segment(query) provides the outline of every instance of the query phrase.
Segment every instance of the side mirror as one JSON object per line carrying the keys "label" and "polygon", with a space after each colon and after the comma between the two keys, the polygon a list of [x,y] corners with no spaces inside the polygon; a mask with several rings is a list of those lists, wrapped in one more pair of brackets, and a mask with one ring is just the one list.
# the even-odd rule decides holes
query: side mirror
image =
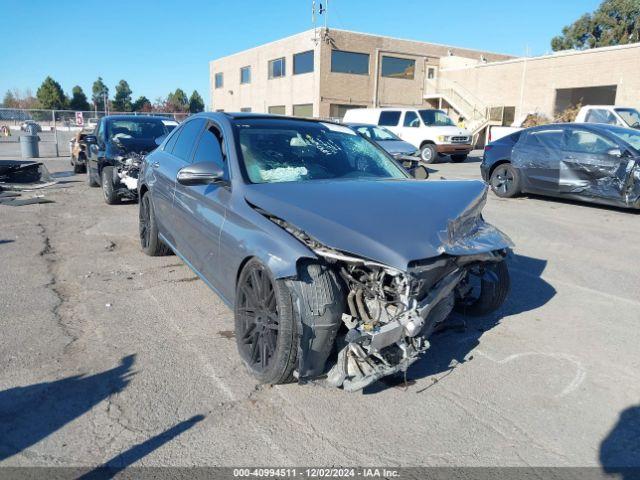
{"label": "side mirror", "polygon": [[158,146],[160,146],[162,142],[163,142],[167,135],[163,135],[154,139],[155,143]]}
{"label": "side mirror", "polygon": [[614,148],[606,152],[609,156],[620,157],[622,156],[622,153],[620,149],[618,148]]}
{"label": "side mirror", "polygon": [[176,181],[181,184],[189,186],[198,185],[203,185],[221,183],[224,181],[224,172],[215,162],[198,162],[183,168],[178,171]]}

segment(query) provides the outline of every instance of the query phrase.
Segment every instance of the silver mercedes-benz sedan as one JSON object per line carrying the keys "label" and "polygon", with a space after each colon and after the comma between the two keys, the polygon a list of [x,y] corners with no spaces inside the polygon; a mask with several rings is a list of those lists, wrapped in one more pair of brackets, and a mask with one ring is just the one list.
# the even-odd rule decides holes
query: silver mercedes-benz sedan
{"label": "silver mercedes-benz sedan", "polygon": [[234,310],[237,347],[250,372],[262,383],[319,381],[348,390],[358,390],[385,376],[406,370],[429,346],[429,338],[455,310],[465,315],[483,315],[498,309],[509,292],[509,274],[504,260],[512,245],[508,237],[484,221],[481,212],[486,200],[486,185],[479,181],[425,181],[412,179],[390,155],[363,136],[342,125],[322,121],[253,114],[202,113],[189,118],[167,136],[160,146],[145,158],[139,180],[141,245],[147,255],[161,255],[173,251]]}

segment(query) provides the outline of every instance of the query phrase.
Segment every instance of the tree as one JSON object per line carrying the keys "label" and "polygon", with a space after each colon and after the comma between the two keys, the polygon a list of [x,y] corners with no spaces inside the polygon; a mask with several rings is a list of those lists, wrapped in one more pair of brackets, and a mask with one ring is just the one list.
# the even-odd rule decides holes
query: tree
{"label": "tree", "polygon": [[171,93],[167,96],[166,102],[166,108],[171,112],[184,112],[188,110],[189,104],[189,100],[184,91],[179,88],[177,88],[175,92]]}
{"label": "tree", "polygon": [[2,106],[5,108],[19,108],[19,103],[13,91],[9,90],[7,90],[3,98]]}
{"label": "tree", "polygon": [[552,49],[556,51],[570,49],[583,49],[632,43],[640,41],[640,0],[604,0],[595,12],[584,14],[572,24],[564,27],[561,35],[554,37],[551,42]]}
{"label": "tree", "polygon": [[67,105],[67,99],[59,83],[57,82],[48,75],[36,92],[36,96],[41,107],[45,109],[64,109]]}
{"label": "tree", "polygon": [[115,88],[115,93],[113,102],[113,106],[114,110],[122,112],[127,112],[132,111],[132,99],[131,97],[132,91],[127,81],[121,79]]}
{"label": "tree", "polygon": [[198,113],[204,111],[204,102],[202,98],[198,92],[194,90],[189,99],[189,113]]}
{"label": "tree", "polygon": [[72,88],[72,97],[69,102],[69,108],[72,110],[81,111],[85,111],[90,110],[90,106],[88,102],[85,94],[80,86],[77,85]]}
{"label": "tree", "polygon": [[108,87],[103,83],[102,77],[98,77],[98,79],[93,83],[92,88],[92,101],[96,109],[101,110],[105,110],[104,100],[104,96],[106,96],[108,100],[109,91]]}
{"label": "tree", "polygon": [[148,100],[145,96],[141,96],[133,103],[132,108],[132,110],[138,112],[148,112],[152,111],[152,105],[149,99]]}

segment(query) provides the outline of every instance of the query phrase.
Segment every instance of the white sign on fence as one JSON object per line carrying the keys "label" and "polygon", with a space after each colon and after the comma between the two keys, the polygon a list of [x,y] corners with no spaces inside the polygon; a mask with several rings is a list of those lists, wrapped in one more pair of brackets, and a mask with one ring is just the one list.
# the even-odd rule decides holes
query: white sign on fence
{"label": "white sign on fence", "polygon": [[81,127],[85,125],[84,124],[83,112],[79,111],[78,110],[75,114],[76,125]]}

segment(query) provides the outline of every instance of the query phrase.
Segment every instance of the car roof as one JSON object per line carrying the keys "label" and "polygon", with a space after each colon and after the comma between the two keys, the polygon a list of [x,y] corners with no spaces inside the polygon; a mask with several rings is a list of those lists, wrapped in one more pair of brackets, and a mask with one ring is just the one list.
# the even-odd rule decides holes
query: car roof
{"label": "car roof", "polygon": [[160,121],[169,119],[171,118],[161,116],[147,115],[109,115],[102,118],[108,121],[117,120],[126,120],[130,121],[139,120],[147,120],[152,119]]}
{"label": "car roof", "polygon": [[213,120],[219,120],[223,118],[230,120],[255,119],[296,121],[302,121],[314,123],[327,123],[339,125],[343,125],[341,123],[327,119],[303,117],[263,113],[243,112],[202,112],[191,116],[187,118],[189,119],[197,117],[207,118]]}

